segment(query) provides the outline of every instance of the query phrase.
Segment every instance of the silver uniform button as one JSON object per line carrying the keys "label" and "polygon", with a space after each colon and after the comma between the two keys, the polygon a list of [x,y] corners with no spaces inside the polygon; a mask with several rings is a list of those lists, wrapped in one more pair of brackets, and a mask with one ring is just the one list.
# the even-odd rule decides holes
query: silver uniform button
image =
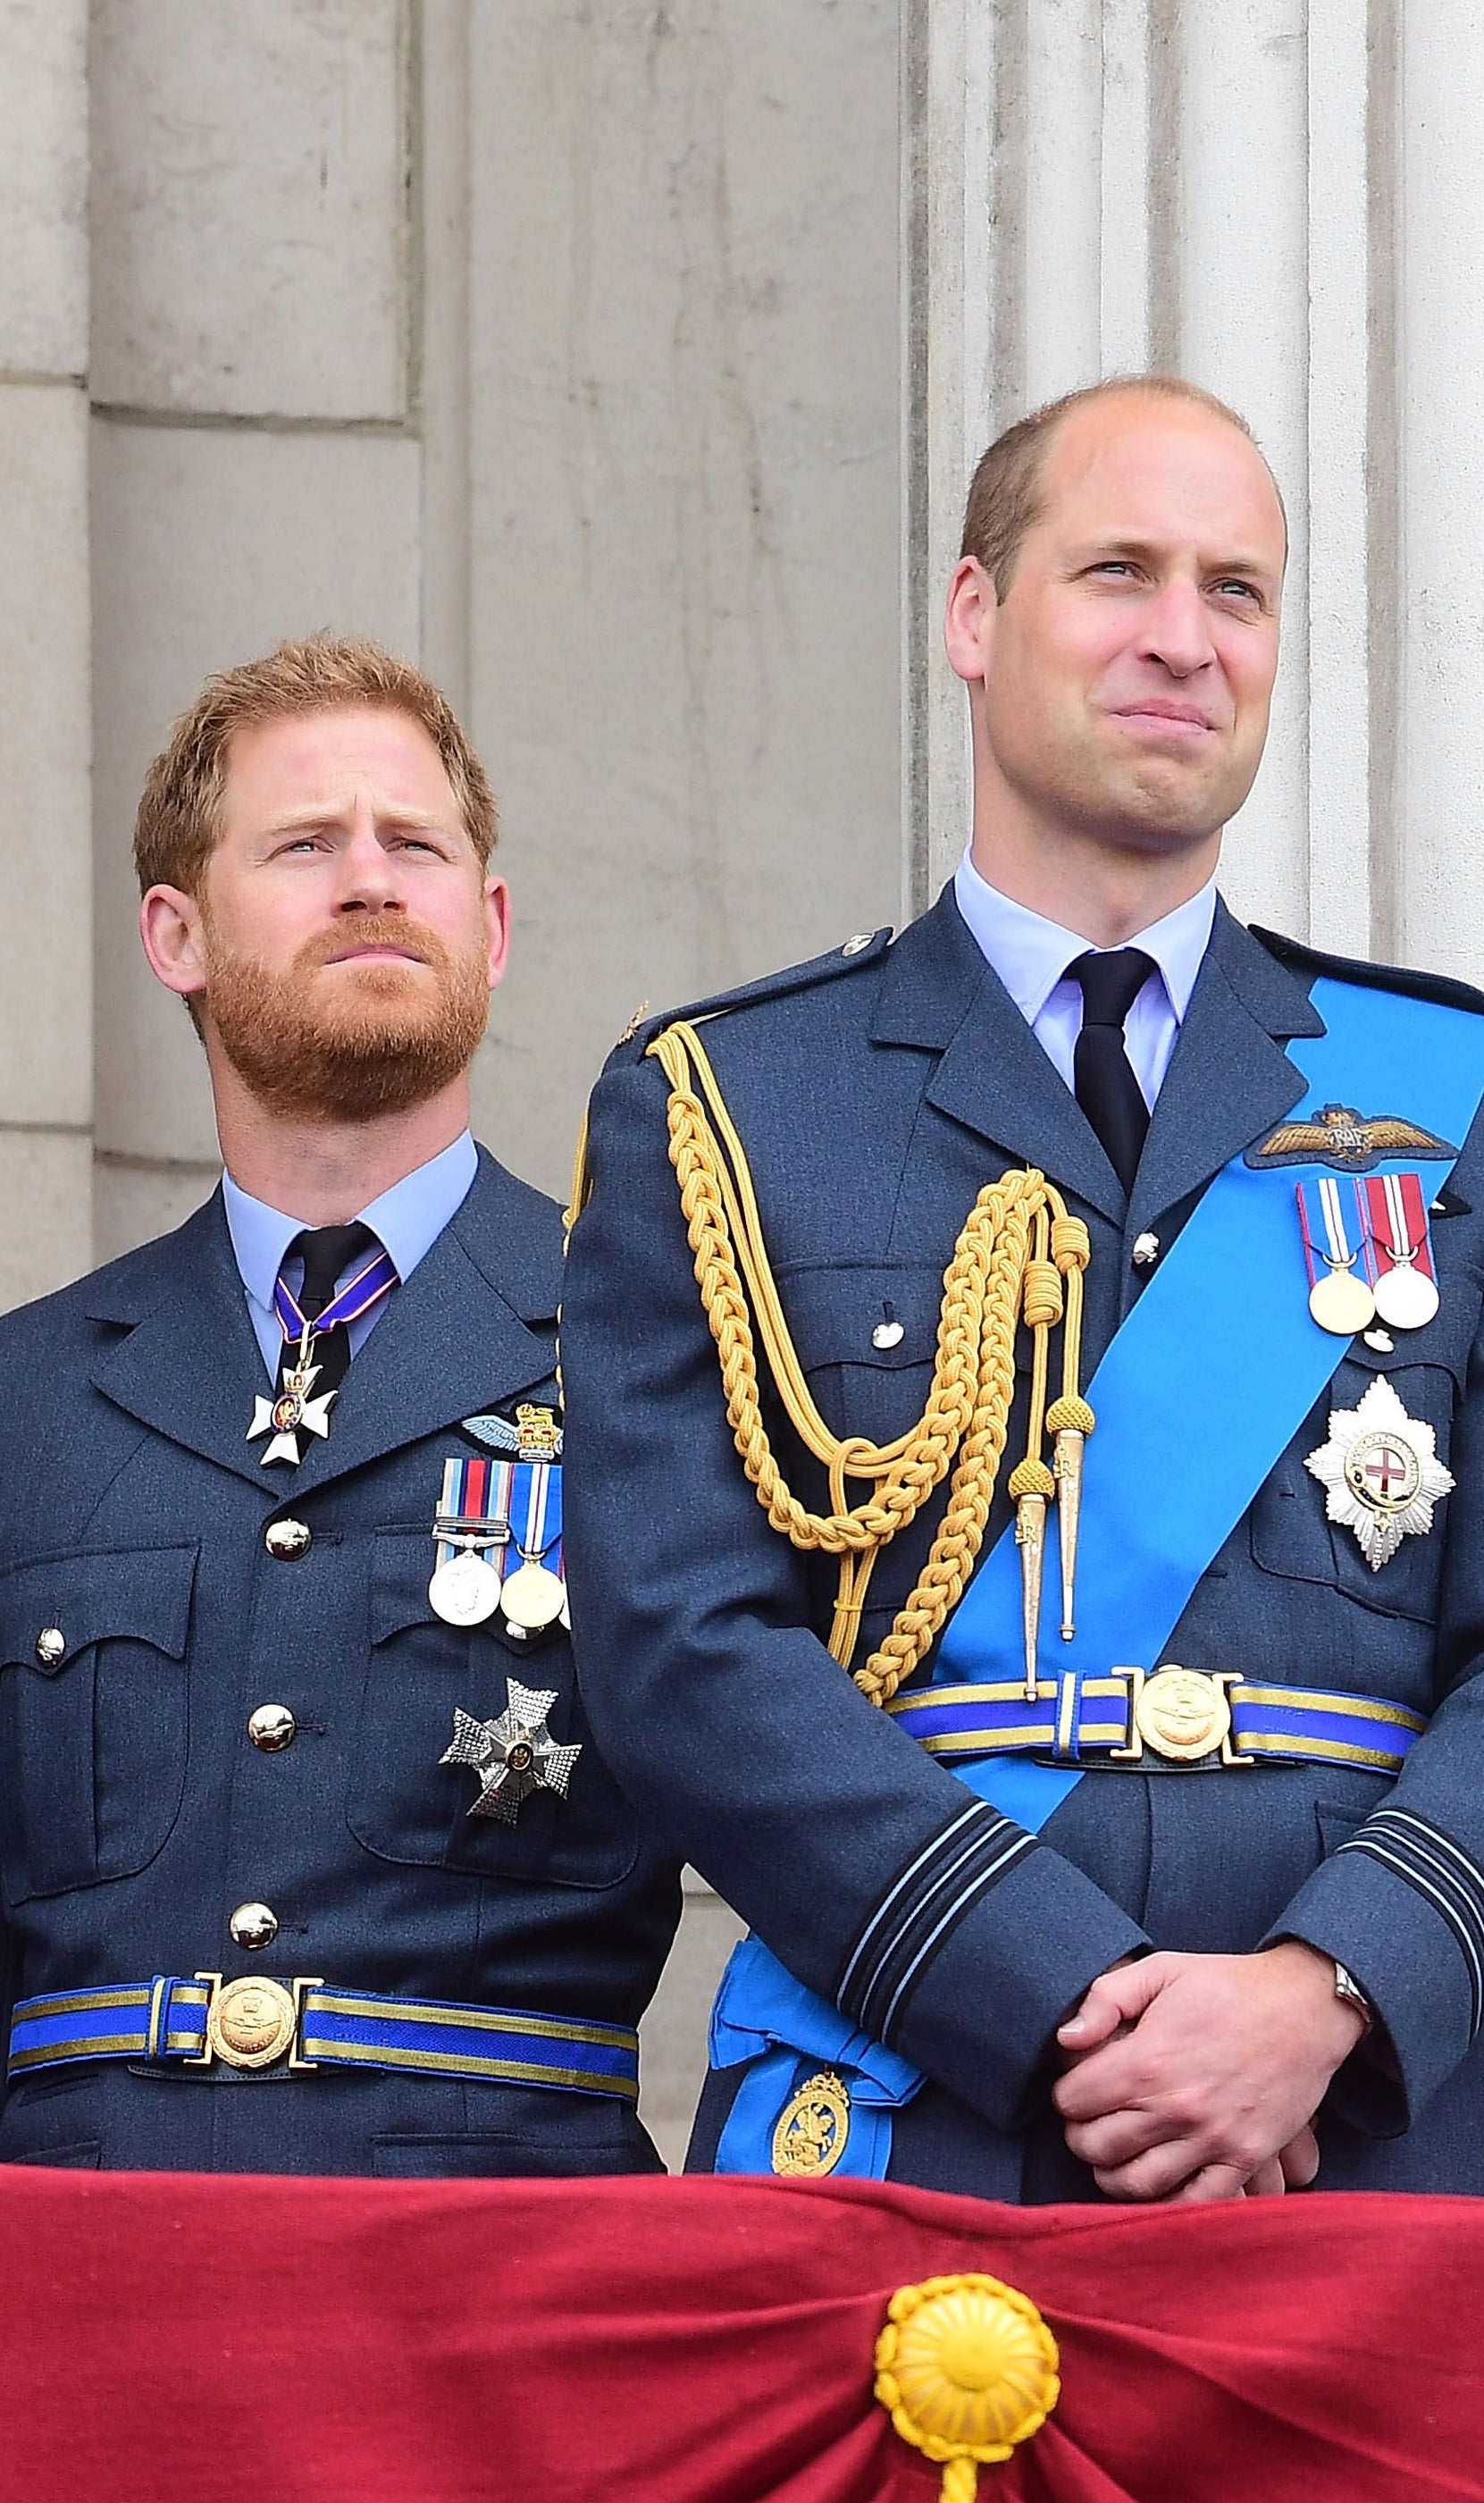
{"label": "silver uniform button", "polygon": [[262,1903],[251,1902],[239,1905],[230,1916],[229,1929],[234,1943],[246,1950],[259,1950],[271,1944],[278,1934],[279,1921],[273,1910]]}
{"label": "silver uniform button", "polygon": [[842,957],[849,958],[856,956],[870,946],[872,933],[856,934],[844,943],[840,950]]}
{"label": "silver uniform button", "polygon": [[54,1666],[64,1659],[66,1649],[66,1637],[58,1627],[50,1627],[43,1629],[38,1635],[35,1647],[37,1660],[45,1667]]}
{"label": "silver uniform button", "polygon": [[312,1533],[307,1524],[292,1518],[284,1518],[270,1522],[264,1532],[264,1543],[270,1555],[281,1560],[293,1560],[308,1553],[312,1543]]}
{"label": "silver uniform button", "polygon": [[248,1733],[254,1746],[266,1752],[275,1752],[287,1747],[295,1737],[297,1727],[295,1717],[289,1708],[280,1703],[268,1703],[253,1709],[248,1724]]}
{"label": "silver uniform button", "polygon": [[889,1351],[900,1345],[905,1335],[904,1325],[897,1320],[882,1321],[874,1327],[871,1334],[871,1342],[874,1348],[880,1351]]}
{"label": "silver uniform button", "polygon": [[1133,1264],[1140,1267],[1153,1266],[1160,1256],[1161,1246],[1159,1238],[1155,1233],[1145,1231],[1136,1236],[1131,1254]]}

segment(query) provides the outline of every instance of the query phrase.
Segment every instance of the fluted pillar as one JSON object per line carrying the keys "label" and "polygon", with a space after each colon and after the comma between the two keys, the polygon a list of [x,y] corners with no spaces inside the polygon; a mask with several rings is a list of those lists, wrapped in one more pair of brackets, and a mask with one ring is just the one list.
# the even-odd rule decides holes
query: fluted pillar
{"label": "fluted pillar", "polygon": [[917,461],[906,481],[903,670],[908,693],[904,853],[907,893],[920,904],[952,863],[966,827],[963,701],[939,653],[938,611],[971,463],[993,432],[1047,395],[1149,362],[1214,388],[1248,416],[1281,482],[1293,526],[1282,676],[1267,759],[1227,844],[1226,889],[1238,909],[1343,951],[1416,960],[1484,980],[1484,845],[1475,835],[1477,722],[1484,678],[1484,215],[1474,164],[1484,111],[1484,7],[1476,0],[907,0],[904,45],[908,437]]}

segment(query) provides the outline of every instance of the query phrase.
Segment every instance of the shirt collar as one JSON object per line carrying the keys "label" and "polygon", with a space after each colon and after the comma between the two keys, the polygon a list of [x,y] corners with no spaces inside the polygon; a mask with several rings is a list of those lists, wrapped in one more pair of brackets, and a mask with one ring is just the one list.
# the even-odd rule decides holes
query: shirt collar
{"label": "shirt collar", "polygon": [[[1029,1022],[1033,1024],[1070,964],[1089,950],[1089,941],[1000,893],[983,878],[966,850],[956,871],[955,893],[959,909],[979,947]],[[1143,949],[1158,966],[1177,1021],[1183,1021],[1210,938],[1215,916],[1216,891],[1214,876],[1193,897],[1124,943]]]}
{"label": "shirt collar", "polygon": [[[460,1206],[475,1179],[479,1153],[467,1129],[454,1143],[356,1213],[359,1219],[371,1228],[391,1257],[400,1282],[404,1284]],[[265,1309],[272,1309],[275,1285],[288,1246],[306,1223],[246,1193],[227,1172],[222,1184],[226,1218],[236,1262],[249,1294]]]}

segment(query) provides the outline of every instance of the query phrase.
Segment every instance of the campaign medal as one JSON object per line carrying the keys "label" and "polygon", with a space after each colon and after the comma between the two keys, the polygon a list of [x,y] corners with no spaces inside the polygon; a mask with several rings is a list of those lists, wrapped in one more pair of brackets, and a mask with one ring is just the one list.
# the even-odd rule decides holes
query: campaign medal
{"label": "campaign medal", "polygon": [[544,1789],[564,1800],[582,1744],[560,1745],[552,1738],[548,1718],[557,1699],[555,1692],[530,1692],[512,1676],[507,1679],[507,1708],[499,1717],[481,1722],[458,1707],[455,1709],[453,1741],[438,1761],[443,1765],[465,1766],[475,1772],[482,1787],[467,1813],[516,1825],[523,1800]]}
{"label": "campaign medal", "polygon": [[1359,1185],[1375,1273],[1374,1296],[1377,1314],[1390,1327],[1404,1330],[1425,1326],[1436,1316],[1440,1300],[1433,1262],[1428,1216],[1420,1177],[1415,1173],[1393,1173],[1369,1178]]}
{"label": "campaign medal", "polygon": [[[543,1630],[564,1617],[566,1594],[560,1568],[562,1522],[560,1464],[551,1457],[523,1457],[512,1464],[511,1534],[521,1561],[507,1569],[501,1584],[500,1605],[511,1631],[523,1637]],[[550,1410],[517,1411],[524,1450],[551,1451],[556,1428]]]}
{"label": "campaign medal", "polygon": [[437,1558],[428,1588],[429,1604],[444,1622],[462,1629],[479,1625],[493,1615],[500,1602],[501,1570],[491,1558],[501,1556],[510,1538],[509,1501],[512,1465],[475,1457],[445,1458],[440,1505],[432,1526]]}
{"label": "campaign medal", "polygon": [[1310,1287],[1308,1302],[1312,1318],[1324,1329],[1337,1336],[1351,1336],[1367,1328],[1376,1317],[1376,1300],[1366,1278],[1355,1272],[1364,1248],[1364,1236],[1358,1231],[1352,1244],[1341,1183],[1330,1175],[1297,1185],[1297,1198]]}
{"label": "campaign medal", "polygon": [[1405,1535],[1425,1535],[1432,1530],[1434,1502],[1454,1490],[1454,1477],[1436,1458],[1434,1430],[1424,1422],[1411,1420],[1389,1380],[1377,1378],[1353,1411],[1332,1411],[1327,1443],[1306,1457],[1304,1465],[1325,1487],[1327,1518],[1353,1530],[1366,1561],[1375,1572],[1396,1554]]}

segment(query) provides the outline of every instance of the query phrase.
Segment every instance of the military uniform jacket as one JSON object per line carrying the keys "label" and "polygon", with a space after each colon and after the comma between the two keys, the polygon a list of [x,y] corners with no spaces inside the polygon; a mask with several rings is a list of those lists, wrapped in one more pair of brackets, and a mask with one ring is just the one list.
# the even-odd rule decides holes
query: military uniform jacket
{"label": "military uniform jacket", "polygon": [[[498,1619],[465,1631],[438,1621],[427,1595],[444,1457],[478,1451],[459,1420],[556,1397],[552,1342],[561,1270],[557,1210],[482,1152],[478,1178],[451,1223],[388,1304],[350,1369],[329,1431],[297,1468],[264,1468],[245,1434],[265,1377],[218,1194],[178,1232],[0,1321],[0,1894],[6,2001],[202,1971],[317,1976],[338,1987],[634,2024],[654,1986],[679,1906],[674,1868],[648,1842],[602,1765],[577,1705],[565,1634],[518,1641]],[[630,2109],[593,2095],[405,2073],[167,2068],[118,2061],[19,2074],[0,2109],[0,2160],[202,2170],[503,2174],[653,2169],[658,2163]],[[567,1798],[530,1796],[514,1826],[467,1814],[478,1786],[469,1769],[440,1766],[457,1705],[481,1719],[503,1712],[508,1672],[556,1694],[552,1736],[581,1745]],[[272,1948],[253,1954],[233,1945],[228,1916],[245,1900],[269,1904],[281,1924]],[[249,1715],[269,1700],[292,1709],[298,1735],[277,1754],[249,1742]],[[308,1552],[281,1560],[264,1545],[265,1526],[287,1515],[309,1526]],[[39,1631],[63,1633],[60,1658],[39,1656]]]}
{"label": "military uniform jacket", "polygon": [[[1087,1773],[1027,1851],[988,1806],[977,1847],[964,1851],[965,1788],[863,1698],[826,1652],[835,1563],[798,1553],[769,1526],[734,1449],[666,1150],[664,1074],[643,1048],[652,1026],[613,1055],[591,1108],[592,1199],[571,1237],[562,1332],[574,1613],[586,1704],[620,1778],[802,1982],[861,2023],[860,1983],[895,1952],[913,1972],[888,2039],[929,2081],[896,2119],[890,2176],[1006,2198],[1092,2197],[1092,2177],[1067,2155],[1049,2100],[1053,2032],[1096,1973],[1140,1946],[1239,1952],[1293,1935],[1349,1967],[1381,2013],[1390,2048],[1346,2062],[1320,2122],[1325,2184],[1484,2190],[1484,2071],[1476,2049],[1484,1968],[1484,1420],[1479,1335],[1484,1275],[1484,1132],[1474,1123],[1433,1225],[1442,1309],[1385,1353],[1356,1340],[1330,1387],[1198,1584],[1164,1656],[1190,1665],[1396,1700],[1434,1717],[1398,1782],[1350,1765]],[[969,936],[950,892],[914,927],[707,1006],[702,1037],[747,1151],[783,1303],[814,1397],[834,1431],[885,1443],[914,1425],[928,1393],[944,1269],[975,1194],[1010,1165],[1040,1167],[1091,1227],[1084,1380],[1143,1286],[1134,1242],[1147,1228],[1166,1251],[1216,1173],[1283,1119],[1306,1089],[1284,1045],[1325,1030],[1308,993],[1321,970],[1382,986],[1418,987],[1483,1013],[1478,994],[1259,942],[1222,908],[1154,1114],[1130,1204],[1078,1105]],[[1302,1461],[1382,1373],[1458,1479],[1433,1528],[1373,1573]],[[858,1658],[879,1641],[916,1581],[943,1497],[878,1557]],[[806,1503],[828,1510],[826,1486],[775,1406],[769,1423],[785,1473]],[[691,2154],[708,2161],[739,2072],[713,2075]],[[1017,1409],[984,1553],[1009,1518],[1004,1480],[1025,1441]],[[1208,1363],[1222,1365],[1222,1279],[1211,1276]],[[1383,1847],[1382,1805],[1406,1810],[1405,1848]],[[1158,1500],[1177,1501],[1181,1454],[1173,1449]],[[884,1315],[902,1325],[895,1345],[872,1344]],[[1201,1383],[1191,1381],[1190,1432],[1200,1431]],[[1307,1291],[1296,1223],[1294,1293]]]}

